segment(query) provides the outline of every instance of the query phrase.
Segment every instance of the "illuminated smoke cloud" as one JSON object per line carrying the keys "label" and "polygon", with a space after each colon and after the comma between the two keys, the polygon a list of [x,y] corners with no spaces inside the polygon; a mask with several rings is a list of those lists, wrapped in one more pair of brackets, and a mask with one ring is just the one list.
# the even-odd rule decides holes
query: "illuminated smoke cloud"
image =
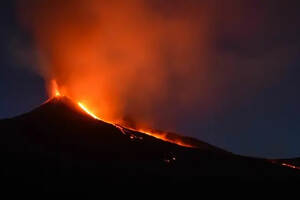
{"label": "illuminated smoke cloud", "polygon": [[[39,71],[49,86],[52,80],[56,80],[61,92],[93,108],[94,113],[101,118],[120,122],[139,127],[156,127],[177,130],[176,123],[179,119],[188,118],[191,112],[196,112],[200,120],[205,117],[207,113],[226,108],[229,97],[234,103],[238,103],[254,94],[260,88],[278,78],[282,71],[282,66],[286,61],[286,55],[291,52],[284,52],[282,47],[275,48],[263,54],[255,54],[256,48],[262,47],[254,39],[263,27],[264,10],[255,9],[248,5],[236,0],[226,1],[226,4],[219,1],[199,1],[123,0],[74,0],[70,1],[52,0],[27,0],[20,1],[19,8],[21,12],[20,17],[23,24],[33,35],[35,45],[39,53]],[[239,49],[237,54],[234,44],[228,45],[223,41],[230,41],[232,37],[246,47],[251,43],[252,47]],[[280,55],[284,58],[277,61],[273,59],[275,55]]]}

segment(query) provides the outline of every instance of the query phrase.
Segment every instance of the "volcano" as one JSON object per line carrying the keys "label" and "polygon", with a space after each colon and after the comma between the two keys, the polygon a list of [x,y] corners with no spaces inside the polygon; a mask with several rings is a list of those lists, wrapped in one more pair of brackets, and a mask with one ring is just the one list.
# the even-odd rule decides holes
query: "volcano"
{"label": "volcano", "polygon": [[177,182],[195,180],[202,176],[237,176],[249,179],[265,179],[299,177],[299,170],[283,166],[274,161],[247,157],[236,155],[195,139],[181,136],[170,132],[167,137],[174,137],[191,144],[192,148],[183,146],[159,139],[137,131],[105,122],[94,118],[83,110],[79,109],[78,105],[66,97],[53,98],[29,113],[10,119],[0,120],[1,140],[1,176],[14,183],[15,188],[17,182],[21,188],[25,188],[24,179],[27,186],[31,183],[37,184],[41,187],[60,189],[79,187],[91,187],[89,179],[105,183],[109,182],[120,183],[131,181],[137,181],[141,183],[156,181]]}

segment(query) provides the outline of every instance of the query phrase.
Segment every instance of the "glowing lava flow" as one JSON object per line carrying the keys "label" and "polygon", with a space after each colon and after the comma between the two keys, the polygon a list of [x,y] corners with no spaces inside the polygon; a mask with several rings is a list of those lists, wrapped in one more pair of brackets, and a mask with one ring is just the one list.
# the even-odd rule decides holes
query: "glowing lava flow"
{"label": "glowing lava flow", "polygon": [[108,122],[98,117],[83,104],[84,103],[78,102],[78,106],[89,115],[95,119],[103,121],[109,123],[113,125],[121,131],[122,133],[126,135],[126,130],[134,131],[138,132],[154,137],[158,139],[160,139],[164,141],[170,142],[181,146],[188,147],[192,148],[193,146],[178,140],[176,140],[168,139],[166,135],[168,134],[164,133],[166,134],[159,132],[161,133],[157,133],[143,130],[139,129],[138,130],[128,127],[124,127],[120,125],[116,124],[112,122]]}
{"label": "glowing lava flow", "polygon": [[176,144],[180,146],[188,147],[191,148],[195,148],[195,146],[193,146],[177,139],[171,139],[167,138],[167,133],[162,132],[158,132],[157,130],[157,132],[149,130],[141,129],[136,129],[138,130],[128,127],[125,128],[132,131],[136,131],[153,137],[161,140]]}
{"label": "glowing lava flow", "polygon": [[[179,139],[174,139],[168,138],[168,134],[163,132],[158,131],[154,131],[142,129],[135,129],[121,125],[120,125],[116,123],[104,120],[95,115],[86,105],[79,101],[77,104],[79,107],[81,109],[86,113],[92,117],[97,120],[100,120],[105,122],[111,124],[120,130],[123,134],[127,135],[127,131],[139,132],[153,137],[161,140],[176,144],[180,146],[189,147],[191,148],[195,146],[193,146]],[[63,94],[60,91],[56,81],[54,80],[52,81],[51,82],[51,98],[45,102],[45,103],[54,98],[64,97],[68,97]]]}
{"label": "glowing lava flow", "polygon": [[78,102],[79,107],[82,109],[88,114],[94,118],[98,120],[102,120],[99,118],[94,114],[90,111],[89,112],[89,108],[88,110],[86,106],[85,106],[80,102]]}
{"label": "glowing lava flow", "polygon": [[300,167],[295,166],[287,163],[281,163],[282,166],[288,167],[294,169],[300,170]]}

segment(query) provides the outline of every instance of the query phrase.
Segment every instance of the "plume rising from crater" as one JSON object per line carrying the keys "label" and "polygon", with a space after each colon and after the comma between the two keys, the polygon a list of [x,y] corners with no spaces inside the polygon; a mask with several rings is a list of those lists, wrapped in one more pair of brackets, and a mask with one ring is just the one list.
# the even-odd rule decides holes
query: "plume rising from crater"
{"label": "plume rising from crater", "polygon": [[[96,1],[92,0],[86,1],[75,0],[70,3],[58,1],[32,1],[27,5],[23,7],[27,22],[33,31],[37,47],[40,53],[40,71],[50,88],[51,81],[55,79],[62,93],[75,99],[91,107],[96,115],[108,120],[130,123],[131,126],[149,125],[164,117],[172,121],[172,112],[166,115],[161,112],[160,107],[170,101],[179,108],[188,105],[197,98],[198,92],[201,88],[192,76],[199,75],[199,68],[195,66],[200,60],[204,65],[208,38],[207,30],[208,24],[204,8],[197,19],[193,18],[197,14],[195,10],[188,14],[184,12],[169,12],[169,16],[164,16],[158,11],[152,9],[159,2],[153,3],[145,1]],[[185,9],[193,8],[189,3]],[[172,84],[176,84],[176,92],[174,89]]]}
{"label": "plume rising from crater", "polygon": [[[100,0],[48,1],[30,0],[20,2],[20,19],[32,34],[38,53],[38,70],[44,78],[51,92],[51,80],[56,80],[61,93],[75,99],[93,110],[94,114],[106,120],[128,125],[135,128],[152,127],[177,131],[176,122],[194,112],[201,119],[214,110],[224,109],[225,102],[239,102],[244,98],[248,98],[263,85],[278,76],[279,69],[272,59],[280,50],[265,54],[261,57],[250,58],[237,56],[234,52],[223,52],[218,46],[219,37],[230,29],[240,40],[245,40],[262,27],[258,17],[262,15],[259,11],[255,17],[251,15],[252,24],[246,26],[236,27],[231,25],[238,21],[231,14],[238,12],[243,20],[247,22],[248,16],[244,16],[240,13],[248,7],[233,0],[222,6],[217,6],[216,1],[175,1],[169,2],[141,0],[118,0],[108,1]],[[261,74],[270,74],[262,77]]]}

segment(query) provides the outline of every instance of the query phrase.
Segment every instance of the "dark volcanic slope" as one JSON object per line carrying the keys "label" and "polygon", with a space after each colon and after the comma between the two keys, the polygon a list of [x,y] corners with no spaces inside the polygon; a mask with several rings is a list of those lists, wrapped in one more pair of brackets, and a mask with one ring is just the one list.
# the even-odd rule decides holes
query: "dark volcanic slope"
{"label": "dark volcanic slope", "polygon": [[[1,169],[2,176],[28,176],[30,180],[41,179],[48,184],[52,183],[57,187],[65,181],[86,177],[101,177],[101,180],[123,182],[129,177],[134,180],[144,181],[160,179],[172,181],[187,180],[204,175],[236,175],[251,178],[267,178],[271,176],[284,177],[292,175],[299,175],[299,171],[273,164],[265,160],[249,158],[234,155],[198,141],[199,149],[186,148],[160,140],[144,134],[127,130],[126,135],[114,126],[94,119],[79,110],[72,102],[65,98],[60,98],[52,100],[29,113],[12,119],[0,121],[2,162]],[[45,181],[49,179],[53,181]]]}

